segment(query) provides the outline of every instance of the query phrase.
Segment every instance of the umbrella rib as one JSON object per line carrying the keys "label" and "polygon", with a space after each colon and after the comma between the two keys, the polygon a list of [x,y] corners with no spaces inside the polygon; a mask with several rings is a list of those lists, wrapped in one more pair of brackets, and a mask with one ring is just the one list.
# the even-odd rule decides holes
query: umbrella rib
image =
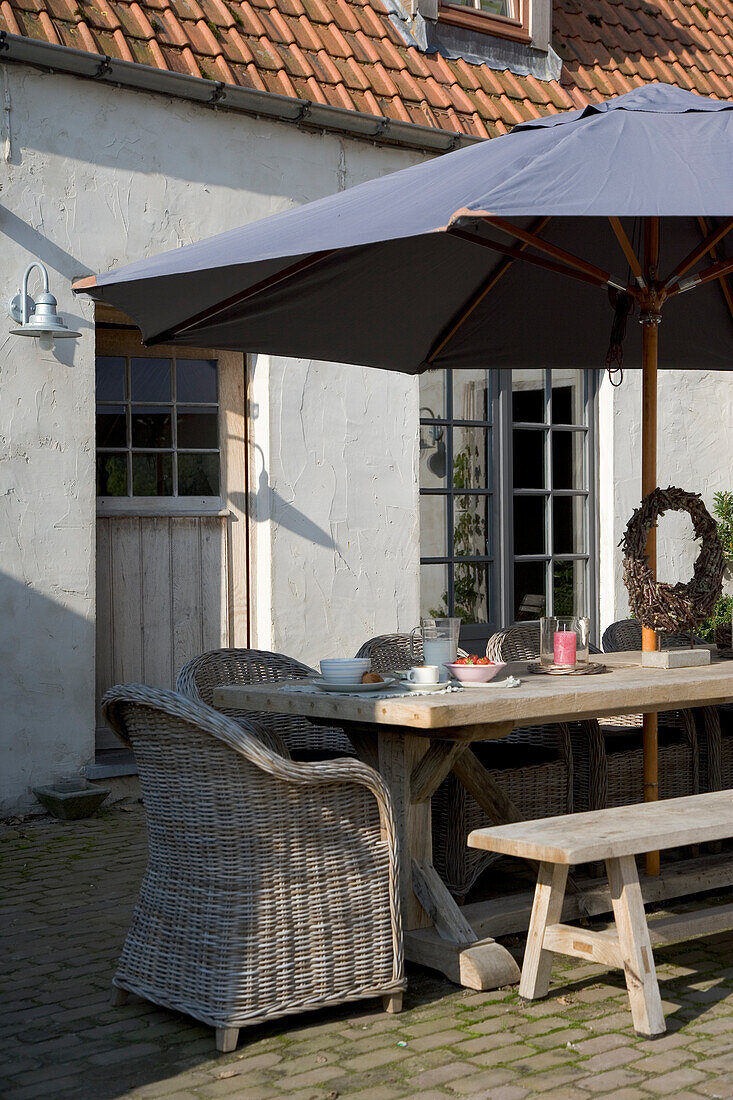
{"label": "umbrella rib", "polygon": [[[485,297],[497,284],[513,264],[516,257],[507,256],[499,265],[484,281],[468,302],[454,316],[433,345],[425,360],[426,363],[432,363],[451,340]],[[544,217],[536,220],[532,226],[532,233],[539,233],[549,221],[550,217]],[[528,246],[523,243],[518,248],[519,253],[523,252]]]}
{"label": "umbrella rib", "polygon": [[[726,274],[719,277],[721,289],[729,310],[732,320],[733,318],[733,294],[728,284]],[[699,216],[698,221],[702,234],[707,236],[709,232],[709,227],[705,216]],[[714,262],[718,260],[718,251],[714,243],[708,249],[709,254]]]}
{"label": "umbrella rib", "polygon": [[646,284],[644,279],[640,262],[632,245],[622,225],[620,218],[609,216],[608,219],[639,286],[643,289]]}
{"label": "umbrella rib", "polygon": [[733,271],[733,259],[717,262],[688,278],[677,282],[667,291],[667,297],[683,292],[704,284],[714,279],[721,279]]}
{"label": "umbrella rib", "polygon": [[665,281],[664,286],[669,287],[675,283],[708,252],[716,244],[733,228],[733,218],[728,218],[712,231],[678,264]]}
{"label": "umbrella rib", "polygon": [[500,231],[518,239],[559,260],[568,266],[595,277],[604,285],[608,283],[610,274],[587,261],[539,237],[529,230],[525,230],[504,219],[491,215],[479,215],[481,219]]}
{"label": "umbrella rib", "polygon": [[453,226],[446,231],[450,234],[466,241],[498,252],[506,256],[514,258],[520,258],[524,261],[531,264],[597,287],[604,288],[609,285],[636,296],[636,292],[612,281],[606,273],[602,272],[598,274],[581,271],[553,261],[529,254],[518,247],[503,245],[498,242]]}
{"label": "umbrella rib", "polygon": [[144,344],[162,343],[191,331],[222,314],[231,308],[246,301],[263,291],[268,290],[331,256],[335,250],[330,249],[310,254],[277,273],[246,289],[206,309],[147,339]]}

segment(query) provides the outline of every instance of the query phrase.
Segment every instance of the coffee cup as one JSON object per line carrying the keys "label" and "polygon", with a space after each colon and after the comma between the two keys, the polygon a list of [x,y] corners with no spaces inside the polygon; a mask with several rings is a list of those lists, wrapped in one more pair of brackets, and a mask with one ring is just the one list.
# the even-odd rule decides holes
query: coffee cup
{"label": "coffee cup", "polygon": [[439,682],[439,669],[437,665],[413,666],[409,671],[406,678],[412,683],[429,684],[435,684]]}

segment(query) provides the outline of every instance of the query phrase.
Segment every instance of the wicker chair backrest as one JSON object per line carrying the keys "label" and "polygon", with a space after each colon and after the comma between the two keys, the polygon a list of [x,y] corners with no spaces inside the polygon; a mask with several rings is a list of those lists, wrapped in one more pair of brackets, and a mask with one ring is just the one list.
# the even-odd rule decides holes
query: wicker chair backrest
{"label": "wicker chair backrest", "polygon": [[[411,648],[411,635],[397,633],[377,636],[364,643],[357,652],[356,657],[364,658],[369,657],[372,662],[372,669],[377,672],[389,672],[398,669],[408,669],[414,664]],[[422,642],[417,634],[415,640],[415,650],[418,661],[422,661]]]}
{"label": "wicker chair backrest", "polygon": [[[229,685],[278,682],[290,679],[304,679],[316,675],[314,670],[300,661],[280,653],[244,648],[229,648],[209,651],[192,659],[179,671],[176,690],[189,698],[213,706],[213,694],[215,687],[225,684]],[[288,750],[324,750],[353,756],[351,744],[343,731],[332,727],[314,726],[306,719],[295,716],[257,714],[255,718],[258,727],[281,737]],[[221,711],[237,718],[235,712]]]}
{"label": "wicker chair backrest", "polygon": [[540,640],[539,621],[528,621],[513,626],[498,632],[492,636],[487,644],[486,654],[489,659],[495,661],[516,661],[531,660],[539,657]]}
{"label": "wicker chair backrest", "polygon": [[[641,649],[642,641],[642,627],[640,621],[635,619],[624,619],[610,625],[603,634],[602,643],[605,652],[615,652]],[[684,648],[690,646],[690,635],[686,633],[660,634],[660,648],[665,649]],[[693,635],[694,644],[706,644],[703,639]]]}

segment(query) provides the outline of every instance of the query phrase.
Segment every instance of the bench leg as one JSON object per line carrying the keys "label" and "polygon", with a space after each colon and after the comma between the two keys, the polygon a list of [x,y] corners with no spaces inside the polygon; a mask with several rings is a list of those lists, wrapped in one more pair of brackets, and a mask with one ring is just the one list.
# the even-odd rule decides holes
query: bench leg
{"label": "bench leg", "polygon": [[553,953],[543,948],[546,925],[560,922],[568,874],[568,866],[545,863],[540,863],[519,988],[520,997],[530,1000],[544,997],[548,994]]}
{"label": "bench leg", "polygon": [[620,950],[623,962],[634,1028],[640,1035],[651,1036],[663,1034],[666,1028],[647,923],[634,856],[606,860],[607,872]]}

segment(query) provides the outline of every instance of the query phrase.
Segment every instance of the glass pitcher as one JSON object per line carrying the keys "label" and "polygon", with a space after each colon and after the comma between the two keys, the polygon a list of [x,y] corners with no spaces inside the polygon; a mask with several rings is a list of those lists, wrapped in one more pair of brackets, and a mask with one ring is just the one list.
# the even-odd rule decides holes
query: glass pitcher
{"label": "glass pitcher", "polygon": [[[414,628],[411,633],[411,658],[413,665],[425,664],[438,666],[442,678],[443,672],[443,665],[454,662],[457,656],[458,642],[461,618],[422,618],[420,626]],[[417,643],[418,636],[421,642],[422,656],[419,651],[421,646]]]}

